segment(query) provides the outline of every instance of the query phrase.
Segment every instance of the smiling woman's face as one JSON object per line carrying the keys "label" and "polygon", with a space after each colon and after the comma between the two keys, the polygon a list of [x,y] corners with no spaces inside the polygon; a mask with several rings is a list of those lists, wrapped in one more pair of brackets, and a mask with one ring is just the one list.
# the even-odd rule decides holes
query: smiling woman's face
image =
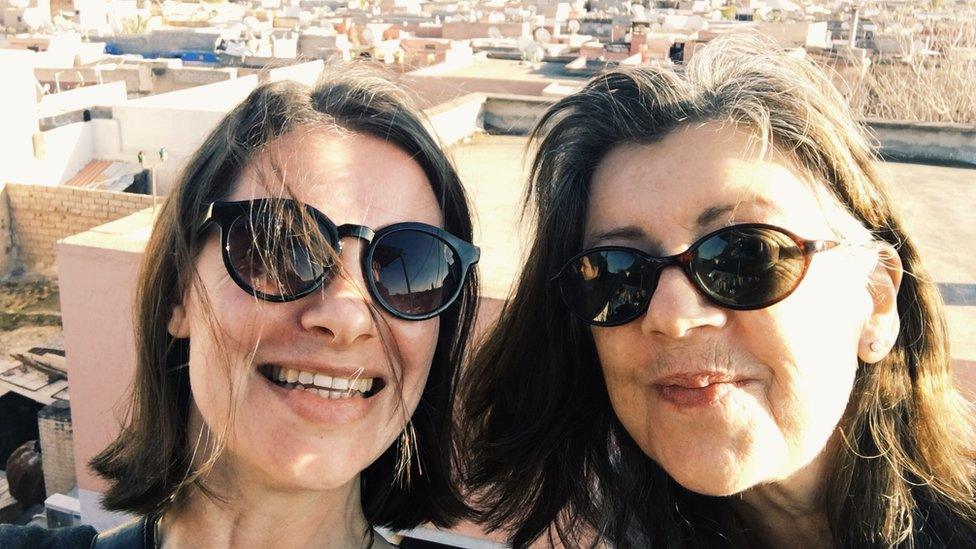
{"label": "smiling woman's face", "polygon": [[[664,269],[646,315],[622,326],[592,329],[613,409],[636,444],[684,487],[703,494],[728,495],[764,483],[786,480],[814,463],[828,444],[849,400],[867,325],[875,306],[867,285],[878,258],[863,246],[844,246],[814,255],[809,270],[793,294],[781,302],[759,311],[733,311],[708,303],[678,268]],[[761,161],[751,136],[733,128],[709,124],[682,129],[652,145],[620,145],[606,156],[594,174],[586,222],[586,248],[601,245],[628,245],[659,257],[682,252],[699,237],[718,228],[736,223],[767,223],[782,227],[806,239],[837,240],[836,228],[849,237],[867,239],[866,231],[828,197],[817,195],[779,155]]]}
{"label": "smiling woman's face", "polygon": [[[212,433],[221,433],[231,417],[223,462],[236,478],[281,490],[320,490],[351,486],[357,475],[390,446],[418,404],[431,365],[439,328],[439,320],[403,321],[380,311],[384,323],[372,321],[360,260],[363,242],[353,238],[344,239],[340,258],[350,278],[335,277],[320,290],[295,301],[280,303],[259,300],[246,293],[230,279],[222,261],[217,229],[211,232],[195,263],[202,285],[193,285],[174,312],[170,333],[190,340],[189,370],[195,415]],[[397,147],[369,136],[295,132],[270,144],[243,173],[228,200],[243,200],[282,195],[280,185],[285,184],[292,197],[320,211],[338,225],[353,223],[377,229],[408,220],[442,227],[442,216],[430,184],[421,167]],[[331,398],[350,394],[343,390],[323,393],[281,387],[265,377],[280,367],[308,377],[317,375],[316,386],[328,376],[333,387],[341,389],[346,381],[374,379],[371,397]],[[396,373],[391,372],[383,337],[399,351]],[[231,385],[238,389],[239,402],[232,402]],[[275,173],[282,181],[269,181],[267,175]],[[268,158],[276,158],[273,171]]]}

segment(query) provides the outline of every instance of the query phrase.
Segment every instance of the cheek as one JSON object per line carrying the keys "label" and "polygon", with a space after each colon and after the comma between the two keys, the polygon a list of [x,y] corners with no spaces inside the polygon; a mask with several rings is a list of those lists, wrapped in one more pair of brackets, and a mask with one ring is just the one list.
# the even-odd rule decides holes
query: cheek
{"label": "cheek", "polygon": [[835,431],[849,400],[858,366],[857,351],[861,328],[870,308],[869,297],[848,285],[832,284],[829,289],[814,279],[811,284],[804,286],[786,300],[769,309],[740,315],[742,340],[748,343],[748,351],[771,375],[764,396],[770,414],[793,459],[799,464],[806,463],[824,448]]}
{"label": "cheek", "polygon": [[273,317],[275,309],[241,291],[229,278],[219,260],[205,248],[197,262],[197,268],[207,295],[205,301],[195,285],[189,289],[187,303],[187,317],[190,334],[190,347],[189,374],[194,401],[208,427],[215,432],[221,431],[230,419],[231,403],[240,396],[239,392],[246,389],[247,376],[252,372],[251,355],[268,328],[284,320]]}
{"label": "cheek", "polygon": [[647,342],[642,339],[639,330],[633,331],[629,324],[619,327],[591,329],[605,383],[614,413],[642,448],[648,448],[646,438],[651,420],[646,402],[646,379],[650,370],[650,354],[647,347]]}
{"label": "cheek", "polygon": [[403,398],[411,413],[416,408],[429,374],[439,334],[439,318],[434,318],[423,321],[407,321],[396,319],[390,320],[388,335],[396,345],[401,361],[401,371],[403,387]]}

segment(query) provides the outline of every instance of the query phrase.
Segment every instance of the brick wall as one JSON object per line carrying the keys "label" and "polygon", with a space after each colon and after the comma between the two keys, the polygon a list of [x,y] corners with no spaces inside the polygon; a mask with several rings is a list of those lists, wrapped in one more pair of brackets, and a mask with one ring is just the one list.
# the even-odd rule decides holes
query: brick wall
{"label": "brick wall", "polygon": [[76,486],[75,467],[73,445],[73,437],[70,408],[66,401],[55,401],[55,403],[45,407],[38,414],[38,422],[39,436],[42,453],[42,466],[44,475],[46,495],[50,496],[56,493],[66,493]]}
{"label": "brick wall", "polygon": [[152,197],[145,195],[59,186],[45,186],[14,184],[6,184],[5,191],[9,207],[13,243],[17,250],[16,256],[20,264],[30,271],[51,272],[55,265],[55,245],[58,240],[120,218],[152,206]]}

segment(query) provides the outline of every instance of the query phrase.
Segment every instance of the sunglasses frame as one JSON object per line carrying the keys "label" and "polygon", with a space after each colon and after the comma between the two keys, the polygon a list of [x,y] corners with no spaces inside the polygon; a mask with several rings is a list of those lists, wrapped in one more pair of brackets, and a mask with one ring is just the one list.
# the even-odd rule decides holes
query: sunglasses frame
{"label": "sunglasses frame", "polygon": [[[670,266],[679,266],[686,277],[701,295],[713,304],[723,308],[740,311],[759,310],[773,305],[789,297],[799,286],[806,274],[814,254],[834,248],[843,243],[839,241],[829,240],[805,240],[789,230],[773,225],[761,223],[744,223],[727,226],[708,233],[694,241],[685,251],[671,256],[659,257],[653,256],[635,248],[624,246],[601,246],[590,248],[575,255],[567,261],[550,282],[557,282],[561,299],[573,315],[590,325],[601,327],[619,326],[633,321],[646,314],[659,282],[663,269]],[[712,295],[703,285],[692,270],[692,262],[698,248],[709,239],[721,234],[741,229],[762,229],[774,231],[790,238],[801,251],[804,261],[803,267],[791,288],[781,296],[758,304],[742,305],[733,305],[722,302]],[[651,273],[653,280],[652,288],[646,300],[633,315],[622,320],[610,322],[597,322],[578,314],[569,301],[559,280],[571,267],[573,263],[590,254],[606,251],[629,252],[654,267]]]}
{"label": "sunglasses frame", "polygon": [[[201,233],[212,223],[219,227],[222,259],[228,274],[235,283],[248,294],[265,301],[281,303],[298,300],[320,289],[326,280],[330,268],[324,268],[322,274],[306,288],[294,294],[277,295],[264,293],[251,287],[235,270],[230,257],[229,242],[230,229],[237,220],[275,202],[285,202],[284,207],[302,207],[312,216],[323,231],[323,235],[339,256],[342,251],[342,239],[350,237],[366,241],[364,251],[361,255],[361,265],[369,294],[383,309],[395,317],[405,320],[425,320],[437,316],[454,304],[464,288],[470,268],[480,260],[480,249],[441,228],[418,222],[405,222],[393,224],[375,231],[367,226],[352,224],[337,225],[323,213],[311,206],[288,199],[267,198],[239,201],[217,201],[210,203],[199,229]],[[460,260],[460,276],[458,285],[449,298],[433,311],[421,314],[409,314],[396,309],[382,297],[372,277],[366,276],[377,244],[386,236],[403,231],[412,231],[428,234],[445,243]]]}

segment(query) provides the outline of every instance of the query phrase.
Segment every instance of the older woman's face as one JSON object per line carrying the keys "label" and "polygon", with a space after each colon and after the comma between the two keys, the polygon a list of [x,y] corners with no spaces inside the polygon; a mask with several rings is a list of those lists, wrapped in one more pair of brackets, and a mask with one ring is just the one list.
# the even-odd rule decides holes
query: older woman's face
{"label": "older woman's face", "polygon": [[[203,285],[191,287],[169,327],[172,334],[190,338],[189,372],[195,409],[210,432],[218,434],[229,426],[225,462],[235,478],[283,489],[329,489],[346,485],[390,446],[417,405],[430,369],[440,321],[404,321],[381,312],[385,324],[372,321],[360,260],[363,242],[352,238],[343,240],[341,259],[351,280],[336,277],[319,291],[290,303],[261,301],[244,292],[229,277],[222,262],[219,238],[214,230],[195,263]],[[273,180],[270,158],[275,157],[277,173],[293,197],[321,211],[337,224],[363,224],[376,229],[407,220],[442,226],[442,216],[428,180],[420,166],[397,147],[366,135],[296,134],[276,141],[246,169],[228,200],[282,196],[280,185]],[[323,394],[273,384],[265,374],[276,367],[292,370],[303,376],[329,376],[335,388],[338,380],[373,380],[374,395],[367,397],[343,391]],[[398,348],[400,361],[391,372],[383,338]],[[241,397],[233,403],[232,386]],[[400,378],[402,393],[397,391],[396,377]]]}
{"label": "older woman's face", "polygon": [[[641,449],[687,489],[710,495],[729,495],[762,483],[786,480],[816,461],[832,436],[848,402],[856,372],[859,342],[874,305],[867,283],[878,258],[864,247],[846,246],[816,254],[805,277],[793,294],[778,304],[756,311],[733,311],[708,303],[678,268],[664,269],[646,315],[623,326],[592,329],[613,409]],[[829,198],[819,196],[778,156],[762,161],[748,135],[732,128],[708,124],[678,131],[657,144],[620,146],[607,154],[594,175],[586,225],[586,245],[626,245],[660,256],[682,252],[700,236],[728,224],[759,222],[781,226],[806,239],[838,239],[832,228],[856,233],[864,230]]]}

